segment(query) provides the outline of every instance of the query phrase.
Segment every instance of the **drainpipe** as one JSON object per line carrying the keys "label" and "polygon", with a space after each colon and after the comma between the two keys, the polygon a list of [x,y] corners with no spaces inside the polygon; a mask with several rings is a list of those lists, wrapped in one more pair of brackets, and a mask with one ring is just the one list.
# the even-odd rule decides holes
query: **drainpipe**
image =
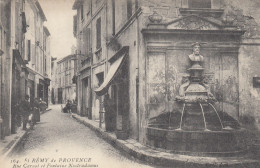
{"label": "drainpipe", "polygon": [[1,74],[0,81],[0,110],[1,108],[0,117],[0,138],[1,140],[3,136],[1,135],[3,134],[2,129],[2,125],[3,121],[2,116],[3,111],[4,107],[3,109],[3,104],[2,99],[3,101],[2,97],[4,96],[3,93],[2,76],[3,78],[3,67],[2,69],[3,65],[3,55],[4,53],[1,49],[0,52],[0,64],[1,68],[0,70]]}
{"label": "drainpipe", "polygon": [[139,53],[139,19],[137,14],[136,17],[137,24],[136,31],[136,44],[137,60],[137,69],[136,84],[136,110],[138,127],[137,130],[138,128],[137,136],[137,140],[139,140],[140,124],[141,126],[140,119],[139,104],[139,82],[140,84],[139,79],[140,75],[139,68],[140,66],[139,59],[140,61],[139,56],[140,58]]}
{"label": "drainpipe", "polygon": [[93,68],[92,70],[93,60],[94,54],[92,50],[92,46],[93,48],[92,44],[93,40],[92,42],[92,29],[93,23],[91,22],[93,22],[92,18],[93,14],[92,7],[92,1],[90,2],[91,6],[90,11],[91,15],[90,28],[90,37],[91,41],[90,39],[91,43],[91,58],[90,65],[91,63],[90,68],[90,86],[89,84],[90,88],[90,100],[91,104],[89,106],[90,109],[89,110],[90,114],[89,112],[90,116],[89,114],[89,119],[92,119],[93,110],[92,112],[93,106],[93,89],[92,91],[93,84],[92,86],[93,80]]}

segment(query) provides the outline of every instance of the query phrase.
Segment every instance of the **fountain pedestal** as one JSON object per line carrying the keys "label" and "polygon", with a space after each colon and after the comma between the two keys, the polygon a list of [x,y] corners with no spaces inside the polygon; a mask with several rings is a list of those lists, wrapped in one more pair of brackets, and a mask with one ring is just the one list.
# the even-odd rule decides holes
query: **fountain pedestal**
{"label": "fountain pedestal", "polygon": [[[203,73],[204,69],[202,66],[204,57],[199,54],[199,44],[195,42],[194,53],[189,56],[191,63],[191,68],[188,69],[190,75],[189,80],[184,83],[180,87],[180,95],[176,97],[176,101],[183,106],[180,116],[178,113],[169,113],[169,125],[168,129],[158,127],[154,127],[150,124],[147,130],[148,145],[151,146],[168,150],[179,153],[197,155],[206,155],[204,156],[212,155],[227,156],[238,154],[244,152],[247,147],[246,145],[245,130],[238,127],[230,127],[226,129],[218,112],[215,108],[213,104],[215,100],[214,96],[210,93],[209,88],[203,80]],[[171,117],[173,116],[180,117],[178,126],[173,127],[171,123]]]}

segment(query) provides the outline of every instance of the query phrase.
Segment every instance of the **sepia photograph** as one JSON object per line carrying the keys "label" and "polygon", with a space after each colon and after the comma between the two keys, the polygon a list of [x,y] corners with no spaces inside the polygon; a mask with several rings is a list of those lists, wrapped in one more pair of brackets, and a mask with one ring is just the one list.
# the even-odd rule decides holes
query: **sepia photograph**
{"label": "sepia photograph", "polygon": [[260,168],[260,0],[0,0],[0,168],[162,168]]}

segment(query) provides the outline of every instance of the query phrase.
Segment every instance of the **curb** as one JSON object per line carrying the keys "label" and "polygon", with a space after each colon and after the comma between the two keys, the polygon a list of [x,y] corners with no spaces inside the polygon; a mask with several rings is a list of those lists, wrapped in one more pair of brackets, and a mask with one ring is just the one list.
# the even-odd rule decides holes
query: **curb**
{"label": "curb", "polygon": [[8,144],[5,149],[9,147],[7,146],[12,146],[6,151],[4,151],[2,156],[4,157],[2,158],[7,158],[13,151],[21,141],[28,133],[29,131],[29,129],[28,129],[22,133],[21,136],[14,140],[13,140],[9,143]]}
{"label": "curb", "polygon": [[[2,157],[5,158],[9,156],[21,141],[28,133],[30,130],[30,128],[28,129],[21,134],[21,135],[10,142],[9,142],[6,146],[2,152],[3,152]],[[47,112],[48,111],[52,110],[53,109],[48,109],[39,113],[42,114],[43,114]],[[7,148],[9,149],[5,150]]]}
{"label": "curb", "polygon": [[[173,154],[175,155],[171,157],[165,155],[161,156],[154,154],[152,154],[144,150],[138,148],[122,140],[120,140],[106,132],[99,128],[94,126],[83,119],[82,119],[76,114],[71,114],[74,119],[88,127],[97,133],[98,137],[99,136],[116,148],[123,151],[140,160],[152,165],[172,167],[174,164],[174,167],[183,167],[188,168],[188,167],[192,168],[196,167],[201,168],[215,168],[219,167],[224,168],[224,167],[233,168],[242,168],[246,167],[255,168],[259,168],[260,166],[260,165],[259,161],[250,159],[241,160],[233,161],[232,163],[227,159],[223,160],[223,162],[212,162],[208,161],[204,162],[207,157],[201,157],[197,160],[190,157],[192,159],[188,159],[180,158],[184,155]],[[144,148],[152,150],[152,148],[149,148],[144,146]],[[178,157],[173,157],[176,156]]]}

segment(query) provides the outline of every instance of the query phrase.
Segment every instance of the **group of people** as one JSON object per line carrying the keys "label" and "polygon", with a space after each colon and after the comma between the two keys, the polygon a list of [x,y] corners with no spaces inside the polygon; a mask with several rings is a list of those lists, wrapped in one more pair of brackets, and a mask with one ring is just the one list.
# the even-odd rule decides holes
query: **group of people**
{"label": "group of people", "polygon": [[38,122],[40,122],[40,111],[46,110],[47,106],[47,104],[39,98],[35,98],[34,100],[30,102],[29,99],[30,99],[29,95],[26,95],[24,100],[19,104],[17,106],[17,110],[16,108],[17,113],[16,118],[17,116],[18,126],[18,127],[21,126],[21,122],[22,122],[23,130],[27,130],[27,126],[28,122],[30,124],[30,128],[34,128],[32,127]]}
{"label": "group of people", "polygon": [[76,106],[76,101],[75,100],[71,101],[72,100],[67,100],[67,102],[64,108],[62,108],[62,111],[65,113],[75,112],[75,107],[76,109],[75,104]]}

